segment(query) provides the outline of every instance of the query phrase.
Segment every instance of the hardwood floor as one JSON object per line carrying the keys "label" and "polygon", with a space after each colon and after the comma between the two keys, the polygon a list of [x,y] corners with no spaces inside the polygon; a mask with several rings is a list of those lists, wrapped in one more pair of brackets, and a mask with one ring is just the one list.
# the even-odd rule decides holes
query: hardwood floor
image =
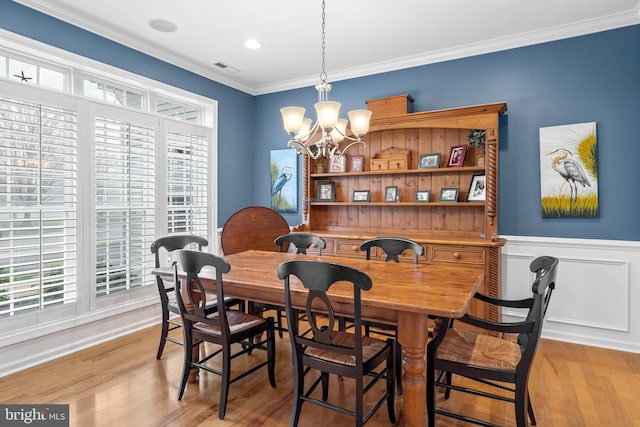
{"label": "hardwood floor", "polygon": [[[0,379],[0,403],[60,403],[70,404],[70,425],[79,427],[98,426],[120,427],[175,426],[288,426],[291,409],[292,381],[288,338],[277,339],[277,389],[270,388],[265,368],[231,385],[225,421],[217,418],[220,377],[207,373],[201,374],[199,384],[189,384],[182,401],[176,400],[182,361],[182,347],[168,343],[161,361],[154,360],[160,327],[152,327]],[[640,355],[547,340],[542,340],[530,379],[530,389],[538,423],[542,427],[565,426],[640,426],[640,406],[636,403],[640,390]],[[446,405],[455,410],[462,408],[467,412],[505,426],[515,425],[511,404],[473,397],[454,392]],[[353,426],[353,418],[305,403],[302,411],[300,427]],[[332,377],[330,400],[345,401],[351,396],[352,384]],[[386,411],[383,407],[366,425],[371,427],[390,426]],[[437,417],[437,425],[445,427],[469,425],[456,420]],[[234,366],[248,361],[244,356],[233,361]],[[399,396],[396,405],[398,412],[402,402]],[[440,394],[438,405],[444,405]]]}

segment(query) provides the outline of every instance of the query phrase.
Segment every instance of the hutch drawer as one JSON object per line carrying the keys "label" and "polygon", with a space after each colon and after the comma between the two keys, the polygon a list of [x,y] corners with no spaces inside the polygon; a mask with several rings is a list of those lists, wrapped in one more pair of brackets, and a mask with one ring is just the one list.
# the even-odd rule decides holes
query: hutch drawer
{"label": "hutch drawer", "polygon": [[476,265],[485,265],[485,251],[481,248],[460,246],[438,245],[431,245],[428,249],[429,254],[428,259],[437,262],[460,263]]}

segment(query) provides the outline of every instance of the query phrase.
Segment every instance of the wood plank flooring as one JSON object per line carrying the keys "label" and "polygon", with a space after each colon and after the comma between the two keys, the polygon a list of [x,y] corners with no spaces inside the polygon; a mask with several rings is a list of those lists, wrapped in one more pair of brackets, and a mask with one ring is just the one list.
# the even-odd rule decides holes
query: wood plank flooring
{"label": "wood plank flooring", "polygon": [[[152,327],[0,379],[0,402],[30,404],[62,403],[70,404],[70,425],[79,427],[102,426],[116,427],[179,426],[183,427],[214,426],[288,426],[291,412],[292,381],[289,342],[287,338],[277,339],[277,389],[269,387],[266,370],[259,371],[231,385],[226,417],[223,421],[217,419],[220,377],[202,372],[198,384],[189,384],[182,401],[175,400],[181,372],[182,348],[171,343],[167,344],[162,360],[154,359],[160,327]],[[640,355],[547,340],[542,340],[529,383],[539,427],[566,426],[613,426],[617,427],[640,426],[640,406],[637,402],[640,391]],[[454,392],[447,403],[440,396],[438,405],[466,412],[505,426],[515,426],[512,406],[507,403],[487,400]],[[300,427],[353,426],[353,418],[305,403],[302,411]],[[330,400],[348,401],[354,389],[349,381],[331,378]],[[371,427],[390,426],[386,411],[383,407],[366,425]],[[447,427],[469,425],[459,421],[437,416],[437,426]],[[237,367],[250,360],[244,356],[231,362]],[[396,406],[399,412],[402,399],[398,396]]]}

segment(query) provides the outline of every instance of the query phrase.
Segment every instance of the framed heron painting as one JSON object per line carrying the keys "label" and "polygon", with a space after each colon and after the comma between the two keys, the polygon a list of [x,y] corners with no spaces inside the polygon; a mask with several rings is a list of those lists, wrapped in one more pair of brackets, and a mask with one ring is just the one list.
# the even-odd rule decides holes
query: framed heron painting
{"label": "framed heron painting", "polygon": [[539,128],[540,144],[541,196],[542,217],[571,217],[596,218],[599,214],[596,122],[583,123]]}
{"label": "framed heron painting", "polygon": [[271,205],[272,209],[278,212],[289,212],[294,213],[298,211],[297,202],[298,189],[297,166],[297,155],[295,149],[282,149],[280,150],[271,150],[270,168],[271,178]]}

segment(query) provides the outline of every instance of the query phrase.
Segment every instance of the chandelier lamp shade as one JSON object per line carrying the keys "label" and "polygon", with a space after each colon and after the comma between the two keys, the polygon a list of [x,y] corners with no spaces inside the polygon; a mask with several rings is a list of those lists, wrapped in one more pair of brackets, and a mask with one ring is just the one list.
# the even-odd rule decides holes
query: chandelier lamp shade
{"label": "chandelier lamp shade", "polygon": [[[370,110],[353,110],[348,112],[349,121],[339,117],[341,103],[329,100],[329,94],[332,86],[326,82],[327,76],[325,70],[325,0],[322,4],[322,70],[320,75],[321,83],[315,86],[318,93],[318,101],[315,105],[317,121],[312,127],[312,119],[304,117],[306,108],[292,106],[281,108],[284,127],[290,136],[288,147],[296,149],[299,154],[305,154],[314,159],[321,158],[335,158],[344,156],[351,147],[358,144],[366,146],[362,138],[368,131],[371,114]],[[344,139],[351,142],[342,149],[339,145]],[[351,136],[347,135],[347,126],[350,122]],[[315,138],[318,133],[320,138]]]}

